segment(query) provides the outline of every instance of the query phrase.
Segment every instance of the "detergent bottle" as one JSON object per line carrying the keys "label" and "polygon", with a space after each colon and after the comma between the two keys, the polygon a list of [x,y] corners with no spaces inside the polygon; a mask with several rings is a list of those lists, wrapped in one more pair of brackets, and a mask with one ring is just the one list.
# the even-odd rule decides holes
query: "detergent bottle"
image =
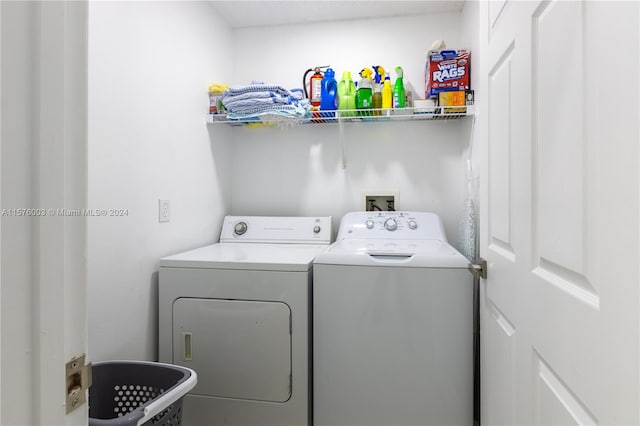
{"label": "detergent bottle", "polygon": [[[373,71],[369,68],[364,68],[360,73],[361,78],[358,87],[356,97],[356,105],[357,109],[372,109],[372,89],[371,76]],[[358,115],[367,115],[363,112],[359,112]]]}
{"label": "detergent bottle", "polygon": [[338,108],[340,110],[348,110],[350,111],[341,113],[342,116],[351,116],[355,115],[355,112],[351,111],[356,109],[355,98],[356,92],[355,85],[351,78],[351,75],[349,71],[344,71],[342,75],[342,79],[339,83],[338,88],[339,101]]}
{"label": "detergent bottle", "polygon": [[395,68],[397,76],[393,90],[393,108],[404,108],[406,105],[406,94],[403,82],[403,69],[399,66]]}
{"label": "detergent bottle", "polygon": [[389,75],[387,73],[384,83],[382,91],[382,109],[389,109],[393,107],[393,93],[390,81]]}
{"label": "detergent bottle", "polygon": [[335,110],[337,109],[338,101],[337,95],[338,87],[337,81],[335,79],[335,71],[331,68],[327,68],[325,72],[324,77],[321,82],[321,98],[320,111],[331,111],[333,112],[322,113],[321,116],[328,117],[335,117]]}

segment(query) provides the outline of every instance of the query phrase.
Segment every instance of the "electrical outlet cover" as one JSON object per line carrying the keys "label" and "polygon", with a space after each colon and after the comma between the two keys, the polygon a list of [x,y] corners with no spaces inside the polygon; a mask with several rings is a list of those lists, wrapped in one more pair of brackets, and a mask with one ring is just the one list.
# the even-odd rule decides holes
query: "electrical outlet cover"
{"label": "electrical outlet cover", "polygon": [[170,204],[169,200],[159,200],[159,222],[161,223],[170,221]]}

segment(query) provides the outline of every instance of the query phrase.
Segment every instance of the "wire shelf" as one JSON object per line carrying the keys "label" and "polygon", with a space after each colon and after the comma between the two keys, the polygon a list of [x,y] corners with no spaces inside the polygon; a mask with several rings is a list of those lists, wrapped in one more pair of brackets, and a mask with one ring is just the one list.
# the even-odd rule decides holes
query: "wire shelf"
{"label": "wire shelf", "polygon": [[319,124],[362,122],[404,121],[423,120],[453,120],[473,116],[475,111],[473,105],[465,106],[439,106],[424,108],[373,109],[325,111],[312,111],[309,117],[300,118],[290,117],[274,114],[264,114],[253,117],[241,119],[235,119],[223,114],[210,114],[208,122],[212,124],[223,124],[241,126],[250,125],[262,126],[266,125],[279,126],[293,126],[303,124]]}

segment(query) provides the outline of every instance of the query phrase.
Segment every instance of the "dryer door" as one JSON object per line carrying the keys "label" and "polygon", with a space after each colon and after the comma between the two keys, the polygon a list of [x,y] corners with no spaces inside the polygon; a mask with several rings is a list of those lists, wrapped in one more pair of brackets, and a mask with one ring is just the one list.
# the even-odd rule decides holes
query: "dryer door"
{"label": "dryer door", "polygon": [[198,375],[198,383],[191,393],[206,396],[278,402],[286,402],[291,395],[291,310],[285,303],[257,301],[186,298],[178,298],[173,305],[173,363],[194,369]]}

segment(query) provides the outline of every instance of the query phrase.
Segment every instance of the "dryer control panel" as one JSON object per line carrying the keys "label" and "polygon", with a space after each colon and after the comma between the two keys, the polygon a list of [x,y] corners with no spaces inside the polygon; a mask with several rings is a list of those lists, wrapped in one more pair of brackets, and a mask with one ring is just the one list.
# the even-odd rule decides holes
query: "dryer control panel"
{"label": "dryer control panel", "polygon": [[395,239],[404,240],[408,239],[429,240],[436,240],[447,242],[443,224],[439,216],[433,213],[425,212],[406,212],[400,211],[390,212],[386,211],[374,212],[354,212],[346,214],[341,222],[337,240],[348,239]]}
{"label": "dryer control panel", "polygon": [[258,216],[226,216],[223,223],[219,242],[267,243],[308,244],[329,244],[331,237],[331,217],[280,217]]}

